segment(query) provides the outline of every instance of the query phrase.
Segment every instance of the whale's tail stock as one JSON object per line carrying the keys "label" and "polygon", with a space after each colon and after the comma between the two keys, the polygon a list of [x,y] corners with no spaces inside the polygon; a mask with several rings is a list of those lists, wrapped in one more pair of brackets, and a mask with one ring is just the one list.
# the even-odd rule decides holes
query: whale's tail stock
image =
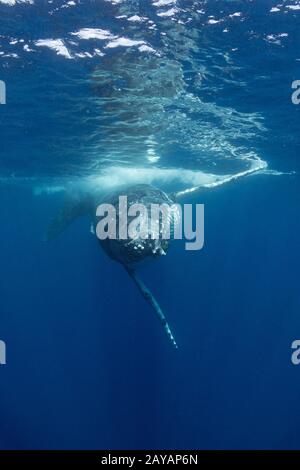
{"label": "whale's tail stock", "polygon": [[77,194],[72,194],[65,198],[64,204],[57,214],[50,222],[46,230],[44,237],[44,241],[50,241],[54,239],[62,233],[79,217],[89,214],[91,210],[91,200],[89,196],[84,196]]}

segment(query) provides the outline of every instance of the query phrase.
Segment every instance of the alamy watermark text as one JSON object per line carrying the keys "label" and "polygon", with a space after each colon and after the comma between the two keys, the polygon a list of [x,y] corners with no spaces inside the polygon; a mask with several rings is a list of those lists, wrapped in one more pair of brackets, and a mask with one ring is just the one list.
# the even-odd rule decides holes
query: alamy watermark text
{"label": "alamy watermark text", "polygon": [[0,340],[0,365],[5,365],[6,363],[6,343],[2,340]]}
{"label": "alamy watermark text", "polygon": [[291,99],[293,104],[298,105],[300,104],[300,80],[294,80],[292,83],[292,89],[296,90],[292,93]]}
{"label": "alamy watermark text", "polygon": [[4,81],[0,80],[0,104],[6,104],[6,85]]}
{"label": "alamy watermark text", "polygon": [[175,204],[170,205],[165,203],[161,204],[151,204],[150,207],[142,204],[137,204],[128,205],[127,196],[120,195],[117,209],[114,205],[106,203],[101,204],[97,207],[96,216],[100,218],[96,228],[97,237],[101,240],[110,239],[129,240],[141,239],[145,240],[148,239],[157,240],[183,239],[187,240],[184,247],[188,250],[199,250],[203,248],[204,244],[204,204],[196,204],[194,209],[192,204]]}

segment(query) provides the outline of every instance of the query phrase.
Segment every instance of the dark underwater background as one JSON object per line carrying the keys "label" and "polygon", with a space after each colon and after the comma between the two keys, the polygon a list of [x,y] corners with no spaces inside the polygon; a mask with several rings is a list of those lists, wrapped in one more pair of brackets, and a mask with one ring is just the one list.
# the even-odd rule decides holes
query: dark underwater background
{"label": "dark underwater background", "polygon": [[[7,83],[7,104],[0,107],[0,338],[7,344],[7,364],[0,366],[0,449],[300,449],[300,367],[291,363],[291,343],[300,337],[300,252],[299,107],[291,102],[292,82],[300,78],[300,1],[105,0],[43,1],[0,0],[0,79]],[[139,274],[158,300],[174,332],[179,349],[171,348],[156,318],[123,268],[106,256],[91,233],[89,218],[80,218],[57,239],[47,243],[42,240],[48,224],[69,194],[127,182],[152,182],[163,189],[175,190],[216,181],[220,175],[236,175],[263,162],[262,170],[223,185],[186,196],[184,203],[205,203],[205,247],[199,251],[185,251],[183,241],[174,241],[167,256],[142,267]]]}

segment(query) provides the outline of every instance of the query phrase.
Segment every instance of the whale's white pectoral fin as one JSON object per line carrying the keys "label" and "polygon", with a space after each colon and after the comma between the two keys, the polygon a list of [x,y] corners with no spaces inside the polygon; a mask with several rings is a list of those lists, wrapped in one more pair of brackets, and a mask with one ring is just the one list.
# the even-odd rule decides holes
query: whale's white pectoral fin
{"label": "whale's white pectoral fin", "polygon": [[203,183],[202,185],[191,187],[181,191],[174,193],[173,194],[174,199],[177,200],[186,195],[200,191],[204,189],[212,189],[223,185],[230,182],[235,181],[245,176],[248,176],[258,172],[265,171],[268,166],[266,162],[257,157],[257,158],[252,161],[250,167],[247,169],[238,173],[229,175],[224,175],[219,177],[214,181],[207,183]]}
{"label": "whale's white pectoral fin", "polygon": [[57,215],[53,219],[50,223],[48,227],[44,238],[46,242],[55,238],[61,234],[69,225],[79,217],[88,214],[91,206],[89,198],[70,198],[65,201],[64,205]]}
{"label": "whale's white pectoral fin", "polygon": [[145,299],[150,305],[153,309],[162,326],[171,344],[178,350],[177,344],[170,327],[158,303],[155,298],[150,291],[136,274],[135,270],[125,265],[124,267],[137,286],[140,292]]}

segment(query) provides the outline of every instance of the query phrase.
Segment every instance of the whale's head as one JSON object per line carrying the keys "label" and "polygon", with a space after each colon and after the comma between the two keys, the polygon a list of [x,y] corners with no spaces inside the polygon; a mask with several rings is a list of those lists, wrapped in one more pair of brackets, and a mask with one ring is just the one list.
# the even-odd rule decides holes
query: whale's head
{"label": "whale's head", "polygon": [[[161,190],[151,185],[143,184],[128,187],[110,194],[104,198],[103,203],[97,208],[97,213],[102,215],[97,219],[96,232],[102,247],[109,256],[127,266],[133,266],[147,259],[154,259],[167,254],[174,229],[174,225],[178,223],[179,216],[176,211],[174,199]],[[104,227],[107,231],[107,235],[99,233]],[[110,223],[110,232],[106,229]],[[101,205],[104,210],[98,210]]]}

